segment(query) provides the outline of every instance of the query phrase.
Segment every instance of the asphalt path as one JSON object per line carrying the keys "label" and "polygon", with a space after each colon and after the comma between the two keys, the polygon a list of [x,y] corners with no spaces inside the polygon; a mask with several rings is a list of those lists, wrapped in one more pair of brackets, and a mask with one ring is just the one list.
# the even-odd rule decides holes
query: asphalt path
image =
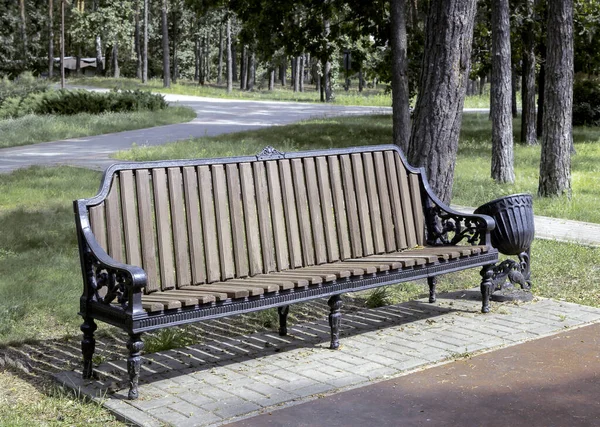
{"label": "asphalt path", "polygon": [[219,99],[167,94],[164,98],[173,105],[180,105],[192,107],[198,116],[190,122],[109,134],[63,140],[10,148],[0,149],[0,173],[7,173],[17,169],[37,165],[49,166],[64,165],[71,165],[101,170],[116,161],[109,157],[115,152],[129,149],[135,144],[139,146],[153,146],[196,137],[210,136],[288,124],[309,119],[346,115],[391,114],[391,107],[367,107],[289,102],[275,102]]}

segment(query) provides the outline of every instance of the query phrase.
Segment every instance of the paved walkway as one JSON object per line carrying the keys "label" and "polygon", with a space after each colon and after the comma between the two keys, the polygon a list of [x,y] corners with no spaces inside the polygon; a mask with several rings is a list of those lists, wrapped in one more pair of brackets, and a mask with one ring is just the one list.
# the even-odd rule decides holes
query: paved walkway
{"label": "paved walkway", "polygon": [[180,95],[166,94],[165,98],[169,103],[193,107],[198,117],[187,123],[169,125],[137,130],[43,143],[19,147],[0,149],[0,173],[6,173],[17,169],[34,165],[73,165],[102,170],[116,161],[110,159],[110,155],[118,151],[130,149],[134,143],[140,146],[150,146],[197,137],[209,136],[287,124],[309,119],[345,115],[390,114],[392,108],[378,107],[359,107],[324,104],[217,99]]}
{"label": "paved walkway", "polygon": [[[127,391],[122,381],[127,372],[124,361],[108,362],[100,365],[101,381],[83,381],[79,372],[62,372],[57,377],[63,384],[97,400],[124,420],[136,425],[159,426],[164,423],[175,426],[216,426],[262,414],[269,414],[240,424],[249,426],[278,425],[298,426],[347,425],[365,426],[366,420],[358,414],[370,414],[381,425],[452,425],[452,423],[438,424],[438,420],[461,420],[459,426],[499,425],[493,413],[488,414],[484,407],[475,407],[469,396],[481,397],[480,392],[490,401],[511,393],[507,388],[497,390],[498,382],[511,374],[511,364],[533,363],[532,370],[550,358],[551,353],[538,354],[540,360],[522,361],[510,352],[515,344],[559,333],[569,329],[600,321],[600,309],[544,299],[521,305],[494,303],[494,312],[484,315],[480,314],[480,292],[475,289],[440,295],[437,304],[429,304],[424,299],[387,307],[344,314],[340,351],[328,350],[329,330],[326,320],[293,326],[288,337],[281,338],[275,333],[260,333],[147,355],[142,369],[139,401],[126,401]],[[504,364],[497,368],[494,364],[479,366],[477,381],[449,387],[448,381],[457,381],[456,375],[448,377],[451,368],[445,365],[434,375],[420,369],[447,363],[467,355],[506,347]],[[384,381],[393,378],[416,385],[396,392],[399,408],[387,398],[388,407],[377,401],[378,391],[394,388]],[[595,373],[595,391],[587,397],[596,403],[600,382],[597,346],[585,353],[588,368],[585,373]],[[355,407],[348,413],[337,404],[320,403],[320,399],[339,402],[340,398],[333,394],[363,386],[353,393],[372,397],[350,400]],[[515,391],[515,396],[533,408],[539,407],[535,393]],[[453,412],[429,413],[430,408],[446,407],[461,395],[464,406],[453,408]],[[550,381],[556,376],[547,372],[543,382],[531,377],[532,384],[544,383],[548,387],[561,385]],[[416,411],[414,407],[405,413],[397,410],[416,400],[427,412]],[[444,405],[439,402],[454,396],[440,397],[440,390],[454,390],[455,396]],[[475,375],[469,363],[461,362],[466,374]],[[580,348],[580,340],[571,340],[571,350]],[[416,370],[412,380],[398,378]],[[596,424],[557,424],[551,422],[543,425],[600,425]],[[572,381],[573,393],[583,387]],[[106,394],[110,388],[118,390],[113,394]]]}

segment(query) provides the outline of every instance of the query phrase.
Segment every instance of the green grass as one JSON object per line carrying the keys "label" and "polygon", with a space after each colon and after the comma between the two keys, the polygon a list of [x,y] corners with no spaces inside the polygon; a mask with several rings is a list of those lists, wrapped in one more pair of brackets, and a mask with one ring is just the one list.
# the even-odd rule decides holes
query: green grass
{"label": "green grass", "polygon": [[15,119],[0,120],[0,148],[10,147],[80,137],[145,128],[189,121],[196,117],[195,112],[190,108],[178,106],[154,112],[146,111],[127,113],[108,113],[99,115],[79,114],[72,116],[50,116],[30,115]]}

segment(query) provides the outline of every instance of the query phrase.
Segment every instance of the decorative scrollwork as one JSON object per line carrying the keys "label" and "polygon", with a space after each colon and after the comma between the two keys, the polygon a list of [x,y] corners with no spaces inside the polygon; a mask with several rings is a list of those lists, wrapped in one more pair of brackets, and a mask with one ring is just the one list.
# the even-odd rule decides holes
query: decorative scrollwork
{"label": "decorative scrollwork", "polygon": [[434,204],[430,199],[427,204],[426,214],[427,226],[427,245],[455,245],[464,240],[469,244],[473,245],[480,244],[485,237],[486,226],[483,224],[481,219],[472,217],[456,215],[443,210],[440,206]]}
{"label": "decorative scrollwork", "polygon": [[257,156],[257,160],[262,160],[279,159],[284,157],[284,153],[278,150],[271,146],[266,146]]}
{"label": "decorative scrollwork", "polygon": [[492,280],[493,286],[492,291],[500,290],[513,287],[516,284],[520,285],[521,289],[526,290],[531,289],[530,270],[530,259],[529,250],[518,255],[519,262],[511,259],[506,259],[493,268],[493,276]]}
{"label": "decorative scrollwork", "polygon": [[126,311],[128,304],[128,300],[126,286],[126,277],[121,273],[101,265],[89,249],[86,255],[87,267],[87,275],[88,291],[87,296],[88,300],[98,302],[103,304],[110,305],[116,301],[119,306]]}

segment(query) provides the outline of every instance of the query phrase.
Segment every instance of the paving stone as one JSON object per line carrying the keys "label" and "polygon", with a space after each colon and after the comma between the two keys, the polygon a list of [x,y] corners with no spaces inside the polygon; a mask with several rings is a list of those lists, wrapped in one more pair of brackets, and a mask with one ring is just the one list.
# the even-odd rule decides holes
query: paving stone
{"label": "paving stone", "polygon": [[207,405],[202,409],[204,409],[224,419],[227,419],[246,414],[259,410],[261,406],[255,403],[238,399],[230,399]]}

